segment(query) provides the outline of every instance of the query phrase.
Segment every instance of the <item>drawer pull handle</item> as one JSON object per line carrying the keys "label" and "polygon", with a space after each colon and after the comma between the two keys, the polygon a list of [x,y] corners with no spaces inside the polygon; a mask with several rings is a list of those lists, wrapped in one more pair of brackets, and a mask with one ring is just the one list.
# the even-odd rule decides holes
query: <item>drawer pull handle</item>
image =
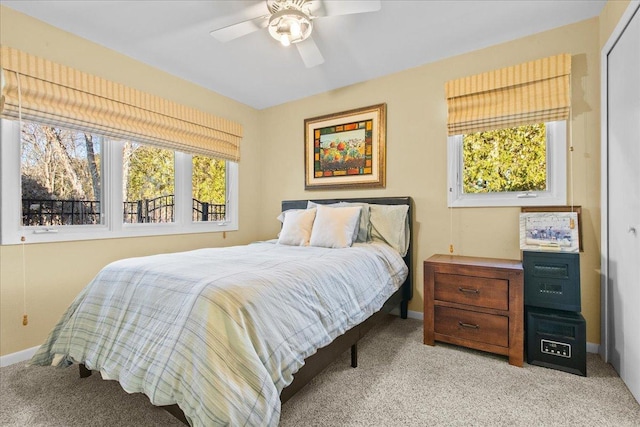
{"label": "drawer pull handle", "polygon": [[479,289],[471,289],[460,287],[458,288],[460,292],[471,293],[479,294]]}
{"label": "drawer pull handle", "polygon": [[459,323],[458,321],[459,326],[466,328],[475,329],[479,329],[479,325],[475,324],[470,324],[459,321]]}

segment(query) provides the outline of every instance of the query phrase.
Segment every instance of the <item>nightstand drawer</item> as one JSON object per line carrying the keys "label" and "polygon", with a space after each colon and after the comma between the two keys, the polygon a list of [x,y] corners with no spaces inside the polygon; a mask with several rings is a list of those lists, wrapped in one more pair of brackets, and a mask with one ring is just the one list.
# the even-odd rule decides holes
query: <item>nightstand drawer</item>
{"label": "nightstand drawer", "polygon": [[435,332],[441,334],[484,343],[505,347],[509,346],[508,338],[509,334],[509,317],[456,309],[447,307],[435,306]]}
{"label": "nightstand drawer", "polygon": [[488,278],[441,273],[435,273],[435,277],[434,292],[436,300],[453,302],[467,305],[505,310],[509,310],[508,280],[492,278]]}

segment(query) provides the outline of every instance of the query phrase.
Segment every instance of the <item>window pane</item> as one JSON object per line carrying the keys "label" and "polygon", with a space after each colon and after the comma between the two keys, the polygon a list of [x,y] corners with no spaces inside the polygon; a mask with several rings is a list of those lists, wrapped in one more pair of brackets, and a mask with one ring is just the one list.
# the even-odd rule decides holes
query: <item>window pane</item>
{"label": "window pane", "polygon": [[479,133],[463,135],[463,193],[469,193],[515,192],[528,191],[546,191],[547,185],[546,126],[542,123]]}
{"label": "window pane", "polygon": [[22,222],[23,226],[97,224],[101,223],[101,137],[87,133],[30,123],[23,123],[21,130],[21,178]]}
{"label": "window pane", "polygon": [[125,223],[161,223],[174,221],[174,205],[175,159],[173,151],[125,141],[123,152],[123,190],[124,212],[123,219]]}
{"label": "window pane", "polygon": [[208,157],[204,156],[193,156],[192,163],[192,188],[193,208],[192,215],[193,221],[221,221],[225,219],[226,207],[225,203],[226,199],[226,162]]}

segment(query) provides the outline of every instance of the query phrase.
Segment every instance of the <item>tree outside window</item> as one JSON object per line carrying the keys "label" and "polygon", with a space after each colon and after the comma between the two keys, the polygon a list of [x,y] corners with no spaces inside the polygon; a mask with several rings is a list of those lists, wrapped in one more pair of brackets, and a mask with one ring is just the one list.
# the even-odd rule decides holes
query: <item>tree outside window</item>
{"label": "tree outside window", "polygon": [[452,135],[447,138],[448,162],[448,207],[529,206],[556,206],[566,204],[566,167],[567,141],[566,120],[555,121],[487,131],[463,135]]}
{"label": "tree outside window", "polygon": [[542,123],[463,135],[463,193],[469,193],[516,192],[545,191],[547,187],[546,125]]}
{"label": "tree outside window", "polygon": [[101,222],[101,138],[88,133],[74,131],[31,123],[24,123],[21,129],[21,180],[22,202],[22,225],[62,225],[97,224]]}

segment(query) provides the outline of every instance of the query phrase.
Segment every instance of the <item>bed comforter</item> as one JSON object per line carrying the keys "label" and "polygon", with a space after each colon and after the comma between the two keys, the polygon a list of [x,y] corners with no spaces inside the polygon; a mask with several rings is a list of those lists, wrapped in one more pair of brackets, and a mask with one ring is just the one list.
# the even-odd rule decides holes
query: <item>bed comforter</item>
{"label": "bed comforter", "polygon": [[67,366],[75,362],[101,372],[103,378],[117,380],[128,393],[143,392],[156,405],[178,404],[193,426],[231,425],[235,426],[278,425],[280,413],[280,391],[293,381],[293,375],[304,363],[304,359],[377,311],[407,277],[407,267],[397,252],[384,244],[358,244],[346,249],[282,246],[269,241],[243,246],[209,249],[120,260],[105,267],[78,296],[32,359],[33,364]]}

